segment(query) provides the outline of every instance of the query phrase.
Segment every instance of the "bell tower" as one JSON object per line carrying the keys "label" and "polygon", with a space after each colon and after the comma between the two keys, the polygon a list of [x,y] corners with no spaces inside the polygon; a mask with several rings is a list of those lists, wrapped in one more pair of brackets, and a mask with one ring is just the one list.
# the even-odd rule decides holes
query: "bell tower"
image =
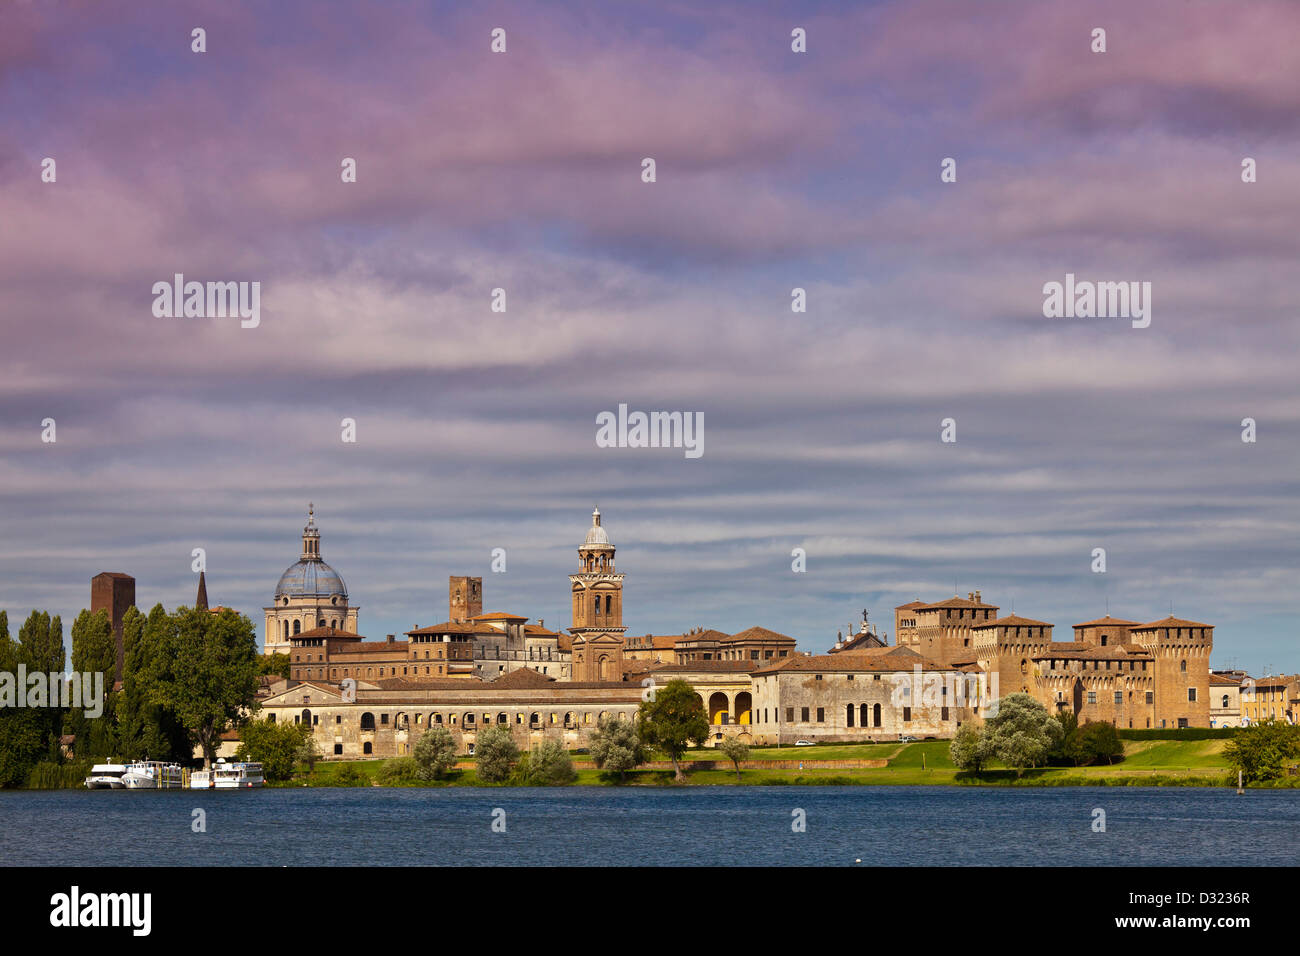
{"label": "bell tower", "polygon": [[569,629],[573,637],[573,679],[579,681],[616,681],[621,679],[624,625],[622,619],[623,576],[615,568],[615,548],[601,522],[601,515],[597,507],[592,513],[592,524],[579,551],[579,571],[570,575],[572,598],[572,624]]}

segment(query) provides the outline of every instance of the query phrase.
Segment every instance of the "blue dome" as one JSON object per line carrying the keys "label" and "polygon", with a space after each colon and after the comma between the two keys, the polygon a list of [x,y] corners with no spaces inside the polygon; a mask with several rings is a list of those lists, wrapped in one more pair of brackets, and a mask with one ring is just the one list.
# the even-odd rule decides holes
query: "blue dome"
{"label": "blue dome", "polygon": [[301,560],[288,568],[282,575],[277,585],[275,593],[276,597],[287,596],[328,596],[337,595],[347,600],[347,588],[340,575],[329,565],[320,559],[315,560]]}

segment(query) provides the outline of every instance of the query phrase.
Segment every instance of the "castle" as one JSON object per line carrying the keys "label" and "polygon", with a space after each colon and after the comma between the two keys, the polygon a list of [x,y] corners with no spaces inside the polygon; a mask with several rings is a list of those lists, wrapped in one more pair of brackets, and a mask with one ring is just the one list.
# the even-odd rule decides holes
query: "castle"
{"label": "castle", "polygon": [[597,508],[578,552],[578,569],[569,575],[572,622],[565,633],[504,611],[484,613],[481,577],[450,576],[447,621],[368,641],[356,631],[358,613],[339,574],[323,561],[313,509],[309,509],[299,560],[282,574],[266,613],[266,652],[290,656],[290,679],[260,702],[263,719],[309,724],[326,758],[409,755],[420,734],[433,724],[448,727],[462,752],[473,753],[476,731],[492,723],[509,726],[522,747],[553,737],[571,748],[582,747],[602,716],[631,718],[652,688],[682,678],[696,690],[710,722],[710,745],[732,735],[754,744],[951,737],[964,721],[980,721],[993,698],[1018,691],[1030,693],[1054,713],[1071,709],[1081,721],[1105,720],[1123,728],[1210,726],[1209,665],[1213,627],[1171,617],[1145,624],[1107,617],[1074,626],[1074,641],[1053,641],[1051,624],[1014,615],[1002,616],[976,592],[932,604],[917,601],[895,608],[895,644],[875,633],[864,618],[860,630],[821,655],[799,652],[794,638],[756,625],[734,634],[698,627],[677,635],[628,636],[623,620],[624,574],[616,570],[616,551]]}

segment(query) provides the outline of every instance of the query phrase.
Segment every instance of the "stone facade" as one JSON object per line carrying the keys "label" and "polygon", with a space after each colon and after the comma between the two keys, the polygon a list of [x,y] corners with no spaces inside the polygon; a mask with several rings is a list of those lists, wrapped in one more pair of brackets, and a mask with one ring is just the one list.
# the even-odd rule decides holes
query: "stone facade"
{"label": "stone facade", "polygon": [[126,611],[135,604],[135,580],[131,575],[117,572],[102,572],[91,578],[91,601],[90,610],[92,614],[102,610],[106,611],[111,622],[116,648],[116,668],[114,680],[120,680],[123,672],[124,662],[124,650],[122,624]]}

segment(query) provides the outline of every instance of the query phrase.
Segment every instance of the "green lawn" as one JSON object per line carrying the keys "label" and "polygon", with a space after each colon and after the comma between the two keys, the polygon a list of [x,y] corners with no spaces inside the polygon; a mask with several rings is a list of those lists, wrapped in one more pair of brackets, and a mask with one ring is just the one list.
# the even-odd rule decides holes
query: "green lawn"
{"label": "green lawn", "polygon": [[[1080,768],[1057,767],[1026,771],[1022,778],[995,764],[977,778],[957,771],[949,760],[949,741],[928,741],[906,744],[853,744],[806,747],[752,748],[750,755],[753,760],[791,759],[804,761],[805,769],[754,769],[741,771],[742,785],[817,784],[912,785],[1226,785],[1229,781],[1229,768],[1222,755],[1224,740],[1172,741],[1158,740],[1124,741],[1125,759],[1114,764]],[[327,785],[346,766],[354,767],[371,781],[385,761],[375,760],[342,762],[320,761],[310,776],[303,772],[289,785]],[[687,777],[690,785],[736,784],[734,769],[694,770]],[[665,785],[673,783],[672,771],[641,770],[628,773],[625,782],[630,785]],[[889,759],[886,768],[818,768],[816,760]],[[441,785],[460,786],[480,785],[472,770],[453,771]],[[600,770],[578,770],[578,784],[597,785],[609,783]],[[686,760],[726,760],[714,750],[689,751]],[[574,754],[575,761],[590,759],[586,754]]]}

